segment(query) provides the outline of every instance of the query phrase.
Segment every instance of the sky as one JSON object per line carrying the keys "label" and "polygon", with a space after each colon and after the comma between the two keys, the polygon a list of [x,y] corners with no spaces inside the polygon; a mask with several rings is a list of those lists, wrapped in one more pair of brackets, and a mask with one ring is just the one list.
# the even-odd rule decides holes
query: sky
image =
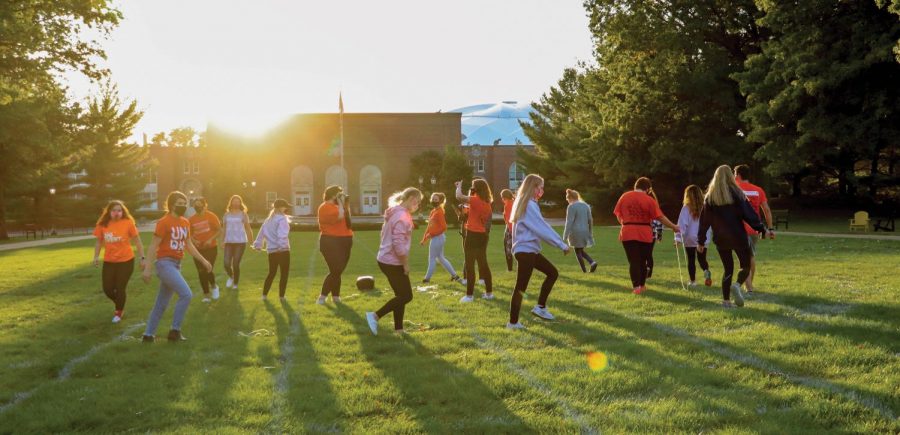
{"label": "sky", "polygon": [[[580,0],[410,0],[356,1],[262,0],[244,1],[222,0],[132,0],[116,2],[125,19],[102,43],[108,59],[99,63],[108,68],[121,96],[137,100],[145,114],[134,133],[135,139],[184,125],[205,130],[207,122],[239,134],[258,135],[295,113],[338,112],[338,92],[343,94],[345,112],[433,112],[477,104],[505,101],[536,101],[558,81],[564,68],[592,59],[592,46],[586,13]],[[72,94],[82,98],[97,89],[85,79],[75,76],[68,78]]]}

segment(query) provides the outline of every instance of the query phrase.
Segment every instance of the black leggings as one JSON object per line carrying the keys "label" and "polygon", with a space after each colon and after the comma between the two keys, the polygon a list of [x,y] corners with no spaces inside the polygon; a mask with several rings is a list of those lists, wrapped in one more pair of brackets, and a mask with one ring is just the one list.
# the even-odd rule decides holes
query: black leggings
{"label": "black leggings", "polygon": [[279,251],[281,252],[269,253],[268,255],[269,271],[264,283],[263,296],[268,295],[270,289],[276,273],[280,268],[279,296],[283,298],[285,295],[289,273],[290,265],[290,251]]}
{"label": "black leggings", "polygon": [[[202,290],[204,294],[209,294],[211,285],[214,288],[216,285],[214,271],[207,272],[205,268],[196,257],[194,259],[194,263],[197,270]],[[198,252],[214,267],[217,256],[217,247],[213,246],[214,247],[202,248],[203,249],[198,248]]]}
{"label": "black leggings", "polygon": [[492,277],[486,255],[487,251],[488,235],[485,233],[481,233],[469,231],[464,241],[465,261],[464,265],[465,275],[467,278],[467,295],[473,295],[475,283],[474,264],[478,262],[478,276],[485,281],[485,289],[486,293],[492,293]]}
{"label": "black leggings", "polygon": [[646,275],[646,279],[651,278],[654,266],[653,252],[656,244],[655,238],[654,241],[650,243],[648,257],[647,255],[646,265],[647,271]]}
{"label": "black leggings", "polygon": [[539,253],[527,253],[522,252],[514,254],[518,264],[517,279],[510,307],[510,323],[514,324],[518,322],[523,295],[526,290],[530,280],[533,270],[536,269],[546,275],[541,287],[541,291],[538,300],[538,305],[544,307],[555,283],[558,278],[558,271],[552,263]]}
{"label": "black leggings", "polygon": [[634,241],[622,241],[629,263],[629,270],[633,288],[636,288],[645,285],[648,269],[648,264],[653,247],[653,243]]}
{"label": "black leggings", "polygon": [[507,267],[508,271],[513,271],[513,263],[514,257],[512,253],[512,233],[511,229],[507,226],[504,232],[504,250]]}
{"label": "black leggings", "polygon": [[698,253],[696,247],[685,247],[687,259],[687,266],[690,280],[695,282],[696,272],[695,257],[702,270],[707,271],[709,268],[706,250],[702,252]]}
{"label": "black leggings", "polygon": [[588,267],[595,262],[584,250],[584,248],[574,248],[576,257],[583,272],[587,272],[586,263]]}
{"label": "black leggings", "polygon": [[225,243],[223,258],[224,262],[224,268],[227,274],[232,280],[234,285],[237,286],[240,278],[240,264],[247,245],[246,243]]}
{"label": "black leggings", "polygon": [[739,260],[740,270],[737,277],[737,284],[742,285],[750,274],[750,270],[752,255],[749,246],[745,246],[734,249],[725,249],[717,247],[717,249],[723,265],[722,290],[723,294],[723,300],[730,300],[730,289],[732,282],[732,277],[734,270],[734,264],[732,252],[736,254]]}
{"label": "black leggings", "polygon": [[403,320],[405,309],[405,305],[412,301],[413,295],[409,276],[403,271],[403,266],[386,264],[378,262],[379,267],[386,276],[395,296],[382,306],[376,313],[379,319],[392,312],[394,316],[394,324],[395,330],[403,329]]}
{"label": "black leggings", "polygon": [[330,293],[336,297],[340,297],[341,275],[347,265],[349,260],[353,241],[352,236],[348,236],[340,237],[336,236],[320,235],[319,246],[330,273],[325,278],[322,284],[321,291],[321,295],[325,296]]}
{"label": "black leggings", "polygon": [[116,311],[123,311],[126,301],[126,288],[134,269],[134,259],[123,262],[104,262],[102,270],[102,282],[103,290],[107,297],[114,302]]}

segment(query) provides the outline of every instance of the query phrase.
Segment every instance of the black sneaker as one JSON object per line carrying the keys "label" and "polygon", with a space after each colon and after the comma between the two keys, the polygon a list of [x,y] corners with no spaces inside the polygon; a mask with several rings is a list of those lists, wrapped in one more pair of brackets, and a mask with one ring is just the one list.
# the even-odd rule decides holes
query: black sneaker
{"label": "black sneaker", "polygon": [[430,283],[430,280],[428,279],[424,279],[421,281],[423,284],[427,284]]}
{"label": "black sneaker", "polygon": [[145,343],[152,343],[155,341],[155,337],[153,336],[143,335],[142,338],[142,342]]}
{"label": "black sneaker", "polygon": [[170,330],[167,337],[170,342],[186,341],[187,339],[183,336],[179,330],[171,329],[173,330]]}
{"label": "black sneaker", "polygon": [[597,267],[598,267],[598,263],[594,262],[591,264],[590,271],[592,273],[594,273]]}

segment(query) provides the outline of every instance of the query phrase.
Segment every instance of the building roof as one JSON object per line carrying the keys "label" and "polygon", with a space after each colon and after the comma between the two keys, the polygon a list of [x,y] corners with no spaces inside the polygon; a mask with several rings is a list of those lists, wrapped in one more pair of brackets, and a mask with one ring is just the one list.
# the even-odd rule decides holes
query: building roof
{"label": "building roof", "polygon": [[455,109],[448,112],[461,112],[462,146],[479,145],[533,145],[531,141],[525,134],[519,122],[532,123],[529,115],[535,111],[530,103],[519,103],[515,101],[506,101],[495,104],[481,104]]}

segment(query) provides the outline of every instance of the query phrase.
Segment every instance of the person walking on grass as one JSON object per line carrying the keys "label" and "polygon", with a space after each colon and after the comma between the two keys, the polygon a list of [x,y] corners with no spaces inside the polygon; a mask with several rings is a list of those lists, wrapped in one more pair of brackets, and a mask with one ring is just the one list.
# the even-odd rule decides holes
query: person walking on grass
{"label": "person walking on grass", "polygon": [[409,255],[413,225],[412,213],[417,211],[423,196],[419,189],[409,187],[401,192],[394,194],[389,201],[390,207],[385,211],[377,260],[378,266],[385,275],[395,295],[376,312],[366,312],[365,316],[369,327],[373,334],[377,336],[378,326],[377,321],[393,311],[394,323],[394,329],[396,333],[404,333],[403,326],[405,307],[413,298],[411,283],[409,276]]}
{"label": "person walking on grass", "polygon": [[583,273],[586,273],[589,266],[591,274],[596,270],[597,264],[583,249],[594,246],[594,240],[592,231],[593,227],[593,222],[591,208],[588,204],[584,202],[579,192],[571,189],[566,189],[566,199],[569,204],[566,213],[566,222],[563,234],[563,238],[570,246],[574,248],[575,254]]}
{"label": "person walking on grass", "polygon": [[511,213],[515,195],[510,189],[503,189],[500,193],[501,199],[504,205],[503,208],[503,214],[505,226],[504,231],[504,251],[508,272],[513,270],[514,257],[512,253],[512,225],[510,221]]}
{"label": "person walking on grass", "polygon": [[696,262],[698,262],[703,272],[706,286],[712,285],[711,273],[708,264],[706,251],[698,252],[698,236],[700,215],[703,207],[703,193],[697,185],[692,184],[684,190],[683,205],[678,220],[679,233],[675,233],[675,243],[676,249],[680,243],[684,245],[687,259],[687,267],[690,281],[688,285],[692,287],[697,286],[696,277]]}
{"label": "person walking on grass", "polygon": [[[170,342],[187,340],[181,332],[182,323],[192,298],[191,290],[181,273],[181,261],[186,250],[194,259],[200,262],[208,272],[212,272],[212,266],[200,253],[191,241],[190,232],[190,222],[184,216],[187,209],[188,199],[182,192],[174,191],[167,196],[165,208],[166,213],[156,224],[152,241],[147,253],[147,264],[154,264],[160,282],[159,289],[155,304],[150,313],[142,340],[146,342],[155,342],[155,332],[173,294],[178,294],[178,301],[175,306],[171,328],[167,337]],[[149,283],[151,279],[151,270],[146,266],[142,275],[144,282]]]}
{"label": "person walking on grass", "polygon": [[274,201],[271,211],[259,230],[257,237],[252,246],[254,250],[259,251],[265,249],[268,255],[268,273],[265,279],[261,300],[266,301],[276,274],[280,271],[279,296],[282,302],[286,301],[285,297],[290,267],[290,244],[289,240],[290,224],[286,214],[289,205],[287,201],[279,198]]}
{"label": "person walking on grass", "polygon": [[[765,235],[766,230],[744,193],[736,183],[731,168],[723,164],[716,171],[708,187],[700,217],[700,221],[697,234],[698,252],[704,252],[707,239],[706,231],[711,227],[713,231],[713,239],[723,265],[722,289],[724,308],[731,308],[730,294],[734,293],[735,303],[738,307],[744,306],[744,297],[741,291],[741,286],[749,276],[752,253],[744,226],[745,222],[758,232]],[[732,253],[737,255],[740,267],[736,282],[732,284],[734,265]]]}
{"label": "person walking on grass", "polygon": [[114,315],[111,323],[119,323],[124,315],[124,308],[127,297],[126,289],[134,270],[134,260],[135,256],[131,246],[132,241],[137,248],[140,259],[140,267],[142,271],[146,266],[144,255],[144,248],[134,221],[127,208],[121,201],[113,200],[107,204],[96,224],[93,234],[96,239],[93,262],[94,267],[98,267],[100,262],[99,258],[100,250],[104,248],[104,253],[102,269],[102,286],[104,293],[114,304]]}
{"label": "person walking on grass", "polygon": [[478,263],[478,278],[484,281],[485,291],[481,298],[488,300],[494,300],[492,289],[492,277],[487,258],[488,233],[492,216],[491,206],[493,199],[490,187],[485,179],[473,179],[469,196],[462,194],[462,181],[456,181],[456,197],[460,201],[468,204],[468,212],[465,224],[466,234],[464,241],[465,261],[464,274],[467,279],[466,287],[467,287],[466,295],[461,298],[459,302],[466,303],[474,301],[475,272],[474,265]]}
{"label": "person walking on grass", "polygon": [[[193,206],[195,210],[195,214],[189,218],[192,241],[202,256],[214,267],[218,252],[217,241],[221,226],[218,217],[208,209],[208,204],[206,198],[200,197],[193,200]],[[206,303],[210,302],[210,295],[213,300],[219,299],[220,292],[216,283],[214,270],[207,271],[198,260],[194,259],[204,297],[202,301]]]}
{"label": "person walking on grass", "polygon": [[229,204],[223,217],[224,247],[224,268],[229,278],[226,283],[226,288],[238,289],[240,277],[240,265],[244,253],[249,241],[253,239],[253,234],[245,204],[239,195],[233,195],[229,200]]}
{"label": "person walking on grass", "polygon": [[541,242],[549,244],[562,250],[564,254],[569,254],[570,248],[559,235],[543,218],[537,201],[541,198],[544,192],[544,180],[536,174],[529,174],[524,179],[518,190],[511,214],[511,220],[513,224],[513,245],[512,250],[518,264],[517,277],[510,305],[510,314],[507,329],[521,329],[525,327],[519,322],[519,315],[524,294],[527,289],[532,273],[536,269],[545,275],[537,303],[531,312],[542,319],[551,320],[555,318],[546,307],[548,297],[558,276],[558,271],[554,265],[541,254]]}
{"label": "person walking on grass", "polygon": [[[751,168],[747,165],[738,165],[734,167],[735,182],[742,190],[750,203],[752,208],[760,220],[765,219],[766,226],[770,239],[774,239],[775,235],[772,225],[772,215],[768,203],[765,191],[760,187],[750,182],[751,176]],[[748,236],[748,240],[751,251],[750,268],[750,272],[744,284],[748,295],[752,295],[755,289],[753,284],[756,273],[756,259],[757,253],[756,244],[759,238],[759,234],[753,228],[744,223],[744,227]]]}
{"label": "person walking on grass", "polygon": [[317,300],[317,304],[325,304],[327,296],[331,294],[332,303],[340,303],[341,275],[349,262],[353,241],[353,232],[351,228],[350,208],[342,188],[337,185],[328,186],[323,194],[323,202],[319,207],[317,213],[318,224],[320,229],[319,248],[326,262],[329,272],[322,283],[320,295]]}
{"label": "person walking on grass", "polygon": [[629,264],[629,272],[632,284],[632,292],[638,296],[646,290],[646,281],[648,269],[648,264],[654,241],[654,237],[651,227],[651,221],[655,219],[677,232],[681,231],[661,211],[657,202],[652,195],[652,185],[650,179],[645,177],[641,177],[636,180],[633,190],[625,193],[620,197],[614,209],[614,213],[621,226],[619,237],[627,256]]}
{"label": "person walking on grass", "polygon": [[444,249],[446,241],[446,232],[447,226],[444,209],[446,198],[443,193],[437,192],[430,197],[433,208],[429,215],[428,224],[422,239],[419,245],[424,245],[426,241],[429,241],[429,260],[427,272],[422,282],[429,283],[436,268],[436,263],[440,263],[451,276],[451,281],[456,282],[461,280],[454,269],[451,263],[445,258]]}

